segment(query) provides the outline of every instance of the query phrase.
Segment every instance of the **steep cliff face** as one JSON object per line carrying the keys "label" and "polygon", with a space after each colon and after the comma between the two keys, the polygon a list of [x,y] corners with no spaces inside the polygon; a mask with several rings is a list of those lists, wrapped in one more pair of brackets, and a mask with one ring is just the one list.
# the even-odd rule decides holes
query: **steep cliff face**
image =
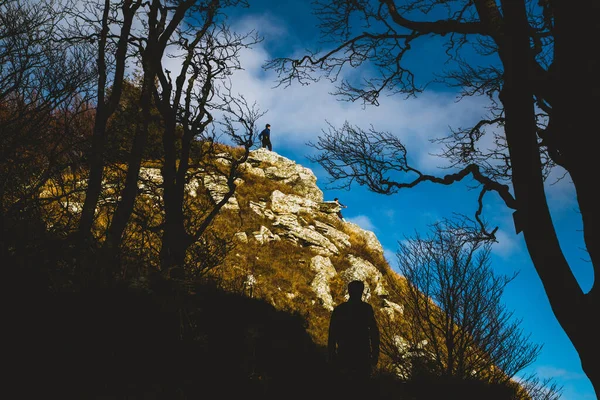
{"label": "steep cliff face", "polygon": [[[383,255],[382,246],[373,232],[365,230],[350,222],[342,222],[336,214],[340,207],[335,202],[323,200],[323,191],[317,186],[317,179],[311,170],[273,152],[261,149],[252,152],[243,169],[243,176],[238,181],[238,190],[222,212],[214,227],[222,233],[229,232],[236,245],[223,264],[210,273],[231,291],[244,291],[250,296],[264,298],[278,308],[299,313],[306,317],[309,331],[318,343],[325,344],[329,315],[336,305],[346,300],[346,284],[358,278],[366,283],[364,300],[372,304],[377,313],[385,312],[391,318],[402,316],[402,303],[394,294],[400,278],[389,266]],[[214,200],[219,200],[223,189],[218,182],[204,183]]]}

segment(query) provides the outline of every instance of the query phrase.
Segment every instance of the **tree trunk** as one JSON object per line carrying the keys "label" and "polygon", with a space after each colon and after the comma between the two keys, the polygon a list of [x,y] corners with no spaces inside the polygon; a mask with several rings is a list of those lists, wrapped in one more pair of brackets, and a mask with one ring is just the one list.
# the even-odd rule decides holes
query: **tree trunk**
{"label": "tree trunk", "polygon": [[79,238],[84,242],[89,238],[93,224],[95,212],[102,189],[102,185],[104,165],[104,152],[106,141],[106,129],[108,120],[116,109],[121,97],[127,55],[128,41],[134,16],[141,4],[140,0],[133,4],[131,0],[126,0],[122,5],[122,12],[124,17],[116,52],[116,64],[114,74],[113,87],[108,102],[104,101],[107,81],[107,76],[105,56],[107,38],[109,31],[110,0],[105,0],[102,22],[102,28],[100,36],[98,52],[98,102],[94,124],[89,163],[89,173],[86,194],[78,229]]}
{"label": "tree trunk", "polygon": [[[592,161],[597,158],[597,148],[591,145],[590,139],[597,129],[595,122],[595,116],[600,106],[600,54],[592,49],[583,49],[576,45],[586,38],[596,37],[600,26],[597,16],[600,11],[600,4],[595,0],[572,2],[554,1],[555,29],[555,61],[553,67],[553,81],[558,95],[553,107],[553,120],[557,133],[558,146],[575,188],[582,220],[585,244],[594,270],[594,277],[599,276],[600,254],[600,213],[596,192],[599,166]],[[587,294],[581,294],[575,311],[579,319],[566,332],[580,355],[583,369],[593,385],[596,393],[600,393],[600,367],[598,363],[600,348],[592,322],[600,312],[596,294],[597,288],[595,284]]]}
{"label": "tree trunk", "polygon": [[184,279],[185,273],[184,269],[186,252],[190,244],[189,236],[181,224],[172,218],[165,224],[160,253],[161,270],[166,278]]}
{"label": "tree trunk", "polygon": [[107,121],[109,117],[109,108],[105,101],[105,95],[107,76],[105,54],[107,37],[109,32],[108,21],[110,6],[110,0],[105,0],[102,21],[102,27],[99,38],[97,63],[98,69],[98,81],[97,88],[98,94],[97,107],[92,136],[92,140],[89,158],[89,172],[85,199],[79,223],[78,232],[80,243],[78,244],[82,250],[85,248],[85,243],[89,238],[99,197],[102,189],[102,184],[104,164],[104,152]]}
{"label": "tree trunk", "polygon": [[102,189],[104,162],[105,136],[107,121],[103,107],[99,106],[97,110],[96,119],[93,131],[91,149],[89,155],[89,169],[87,186],[84,203],[79,223],[78,233],[82,241],[86,241],[89,237],[94,220],[95,212]]}
{"label": "tree trunk", "polygon": [[109,264],[106,266],[108,270],[109,278],[114,278],[115,269],[119,266],[116,263],[116,256],[121,245],[123,233],[126,227],[134,208],[135,202],[138,192],[138,184],[139,174],[143,157],[143,153],[147,142],[149,122],[151,118],[151,100],[153,89],[155,75],[151,66],[147,66],[145,70],[140,99],[142,114],[141,118],[137,125],[136,131],[128,161],[127,171],[124,188],[121,193],[121,197],[107,233],[107,238],[104,247]]}
{"label": "tree trunk", "polygon": [[[498,43],[500,56],[504,66],[504,85],[501,95],[506,117],[505,130],[511,160],[513,189],[517,203],[515,218],[516,226],[521,227],[529,253],[546,292],[552,309],[558,321],[578,351],[584,370],[596,389],[598,384],[597,371],[596,345],[589,340],[594,330],[591,325],[595,315],[590,308],[586,307],[586,299],[563,254],[552,221],[545,194],[534,116],[535,112],[528,63],[530,55],[528,28],[524,3],[520,1],[507,0],[502,2],[505,21],[505,40]],[[592,365],[587,361],[589,356],[594,358]]]}
{"label": "tree trunk", "polygon": [[163,144],[165,155],[165,162],[161,171],[163,178],[163,199],[165,207],[165,223],[161,251],[161,269],[165,275],[182,279],[185,259],[185,254],[190,243],[189,236],[185,230],[183,208],[185,181],[185,174],[187,170],[187,160],[180,160],[179,171],[177,165],[176,136],[176,130],[175,111],[168,107],[164,108],[169,110],[165,114],[165,130],[163,134]]}

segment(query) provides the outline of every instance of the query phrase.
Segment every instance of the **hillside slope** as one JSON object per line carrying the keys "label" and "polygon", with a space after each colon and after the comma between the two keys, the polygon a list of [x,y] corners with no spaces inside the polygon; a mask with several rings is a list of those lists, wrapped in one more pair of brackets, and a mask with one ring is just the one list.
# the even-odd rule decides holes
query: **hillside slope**
{"label": "hillside slope", "polygon": [[[5,389],[20,394],[19,398],[52,397],[86,399],[168,399],[257,397],[264,398],[335,398],[337,388],[326,361],[326,348],[329,319],[333,308],[346,300],[346,285],[357,278],[365,283],[364,300],[373,305],[382,333],[382,346],[388,346],[380,357],[376,379],[376,391],[371,398],[418,399],[509,399],[493,388],[475,386],[472,397],[456,382],[431,382],[432,376],[422,381],[412,376],[411,361],[401,357],[408,352],[410,338],[400,337],[392,327],[406,324],[400,294],[404,279],[389,268],[376,234],[337,217],[338,204],[324,199],[313,171],[275,153],[262,149],[252,151],[237,181],[237,190],[212,225],[210,232],[228,240],[226,257],[214,268],[201,269],[203,261],[193,249],[189,253],[189,266],[199,266],[200,273],[184,285],[161,275],[157,254],[160,235],[147,226],[162,222],[160,169],[148,164],[142,169],[135,215],[123,244],[123,278],[118,287],[92,288],[74,285],[67,279],[55,280],[56,271],[70,271],[73,265],[47,263],[52,272],[34,287],[29,277],[13,287],[12,308],[8,313],[11,322],[9,364],[15,366]],[[223,180],[192,170],[187,187],[186,210],[193,220],[195,210],[211,209],[205,205],[221,200],[225,189]],[[49,206],[44,223],[46,227],[61,228],[74,221],[81,207],[81,192],[75,191]],[[107,173],[106,192],[98,210],[99,241],[105,220],[115,203],[119,175]],[[386,352],[400,354],[401,364],[388,358]],[[51,282],[57,290],[39,290]],[[93,266],[102,269],[102,259]]]}
{"label": "hillside slope", "polygon": [[[361,229],[357,224],[341,221],[336,214],[340,207],[334,201],[324,201],[323,193],[316,183],[316,178],[312,171],[274,152],[261,149],[251,152],[236,193],[222,212],[214,227],[222,233],[226,232],[234,238],[235,248],[230,252],[223,265],[212,271],[212,275],[220,281],[225,288],[263,299],[279,309],[297,312],[306,317],[310,334],[318,344],[324,345],[330,314],[334,306],[346,300],[346,284],[356,278],[365,282],[364,300],[370,303],[378,314],[383,313],[392,318],[400,318],[402,314],[401,300],[394,295],[400,278],[390,267],[383,255],[382,246],[373,232]],[[213,198],[218,199],[219,185],[211,187]]]}

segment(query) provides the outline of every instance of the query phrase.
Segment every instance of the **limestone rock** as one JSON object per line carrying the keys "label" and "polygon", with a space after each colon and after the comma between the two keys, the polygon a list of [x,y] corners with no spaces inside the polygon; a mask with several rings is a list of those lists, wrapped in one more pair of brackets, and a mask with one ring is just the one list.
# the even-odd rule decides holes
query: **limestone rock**
{"label": "limestone rock", "polygon": [[[247,172],[254,173],[258,175],[263,173],[266,178],[275,180],[289,185],[300,195],[317,202],[323,201],[323,193],[316,184],[317,179],[313,172],[308,168],[304,167],[285,157],[279,155],[275,152],[260,148],[251,152],[244,167]],[[258,169],[263,172],[257,173]]]}
{"label": "limestone rock", "polygon": [[350,222],[346,222],[346,227],[357,235],[365,239],[368,248],[372,251],[382,254],[384,253],[383,248],[376,236],[372,231],[365,230],[356,224]]}
{"label": "limestone rock", "polygon": [[288,213],[297,214],[301,212],[313,213],[317,206],[316,202],[308,198],[297,195],[288,195],[284,194],[278,190],[275,190],[271,195],[271,208],[274,213]]}
{"label": "limestone rock", "polygon": [[[225,177],[220,175],[206,174],[202,176],[204,186],[206,187],[215,203],[221,202],[228,191],[227,181]],[[239,205],[236,198],[235,194],[229,198],[227,202],[223,207],[225,209],[239,210]]]}
{"label": "limestone rock", "polygon": [[[250,152],[247,162],[241,165],[240,172],[247,183],[238,178],[236,185],[246,185],[229,199],[223,209],[236,210],[235,214],[227,212],[213,226],[229,235],[236,249],[227,255],[222,269],[226,270],[220,278],[251,297],[260,297],[277,307],[288,309],[301,305],[315,308],[311,310],[298,310],[320,321],[308,321],[317,330],[327,325],[327,318],[338,302],[344,301],[340,292],[340,284],[346,285],[357,278],[365,283],[364,300],[373,304],[378,316],[389,317],[390,321],[400,321],[404,316],[402,300],[388,290],[391,272],[383,257],[383,247],[374,233],[350,222],[341,223],[337,214],[342,209],[337,202],[324,200],[315,175],[311,170],[273,151],[259,149]],[[211,200],[217,204],[228,191],[226,178],[200,169],[190,169],[189,182],[186,186],[187,195],[199,201]],[[162,176],[159,168],[141,168],[139,186],[142,201],[150,202],[158,218],[162,209]],[[358,240],[366,242],[366,250],[373,257],[362,258],[365,251],[362,244],[358,250],[352,247]],[[224,167],[230,165],[230,156],[224,152],[217,161]],[[80,203],[65,203],[64,207],[78,214]],[[397,337],[397,348],[407,345],[405,340]],[[256,191],[251,185],[257,183]],[[116,198],[113,192],[108,197]],[[283,267],[291,270],[280,271]]]}
{"label": "limestone rock", "polygon": [[239,242],[246,243],[248,242],[248,238],[246,233],[244,232],[237,232],[234,236],[235,240],[236,240]]}
{"label": "limestone rock", "polygon": [[351,247],[351,244],[349,240],[349,235],[343,232],[338,230],[329,224],[324,223],[317,220],[315,223],[316,230],[334,242],[335,245],[339,248],[347,247]]}
{"label": "limestone rock", "polygon": [[319,253],[327,255],[338,254],[339,250],[329,239],[317,231],[301,225],[298,220],[298,217],[293,214],[285,214],[281,215],[277,215],[272,225],[281,229],[277,232],[282,236],[291,237],[294,242],[303,244],[307,246],[312,246],[316,247]]}
{"label": "limestone rock", "polygon": [[[368,299],[373,291],[374,295],[385,296],[389,294],[383,285],[383,277],[380,271],[370,262],[361,258],[349,254],[347,258],[351,265],[351,267],[342,272],[341,275],[345,282],[348,283],[353,280],[362,280],[365,284],[365,298]],[[374,286],[373,290],[370,289],[371,285]]]}
{"label": "limestone rock", "polygon": [[269,229],[264,226],[261,225],[259,231],[252,232],[255,238],[260,244],[264,244],[269,242],[272,241],[277,241],[282,239],[277,235],[272,233]]}
{"label": "limestone rock", "polygon": [[332,264],[330,259],[319,255],[317,255],[311,259],[310,268],[317,273],[316,274],[310,285],[316,296],[320,301],[323,307],[330,311],[332,311],[335,305],[330,292],[329,281],[332,278],[336,275],[336,271]]}
{"label": "limestone rock", "polygon": [[328,201],[324,202],[320,202],[318,205],[320,211],[326,213],[336,213],[342,209],[340,205],[334,201]]}
{"label": "limestone rock", "polygon": [[403,306],[388,300],[389,299],[383,299],[383,302],[384,306],[381,310],[386,313],[391,320],[395,320],[402,316],[404,313],[404,308]]}

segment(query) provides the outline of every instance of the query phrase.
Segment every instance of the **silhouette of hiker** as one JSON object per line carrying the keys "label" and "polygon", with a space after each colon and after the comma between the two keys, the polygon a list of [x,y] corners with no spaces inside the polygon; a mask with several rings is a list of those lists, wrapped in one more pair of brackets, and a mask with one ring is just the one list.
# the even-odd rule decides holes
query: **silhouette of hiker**
{"label": "silhouette of hiker", "polygon": [[334,308],[330,321],[328,343],[328,349],[329,361],[342,385],[341,390],[351,393],[364,392],[368,390],[368,384],[372,373],[372,369],[377,365],[379,354],[380,335],[372,306],[362,300],[364,285],[363,281],[355,280],[348,284],[349,300]]}
{"label": "silhouette of hiker", "polygon": [[[342,208],[347,208],[347,206],[341,203],[340,203],[338,198],[334,198],[334,201]],[[340,209],[337,213],[338,217],[344,222],[345,222],[345,218],[343,216],[341,212],[341,210]]]}
{"label": "silhouette of hiker", "polygon": [[270,139],[270,133],[271,135],[270,128],[270,124],[266,124],[265,129],[261,131],[258,137],[261,141],[262,145],[262,148],[268,148],[268,150],[272,151],[272,145]]}

